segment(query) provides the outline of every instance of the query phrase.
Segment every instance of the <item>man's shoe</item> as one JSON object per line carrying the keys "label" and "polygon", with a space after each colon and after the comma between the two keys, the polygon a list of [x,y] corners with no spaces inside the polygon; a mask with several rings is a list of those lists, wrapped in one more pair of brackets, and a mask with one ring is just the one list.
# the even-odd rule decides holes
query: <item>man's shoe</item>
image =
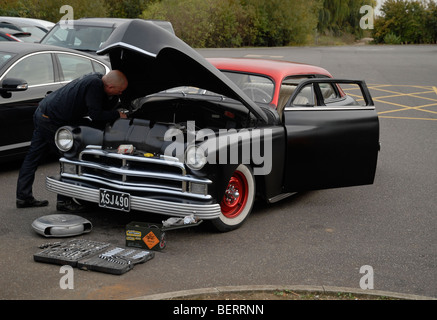
{"label": "man's shoe", "polygon": [[39,201],[32,197],[32,198],[25,200],[16,199],[16,204],[17,208],[39,207],[41,207],[48,206],[48,202],[47,200],[43,200]]}
{"label": "man's shoe", "polygon": [[77,213],[84,212],[86,208],[86,207],[75,202],[70,200],[66,200],[68,201],[58,201],[56,207],[58,211],[63,211],[73,213]]}

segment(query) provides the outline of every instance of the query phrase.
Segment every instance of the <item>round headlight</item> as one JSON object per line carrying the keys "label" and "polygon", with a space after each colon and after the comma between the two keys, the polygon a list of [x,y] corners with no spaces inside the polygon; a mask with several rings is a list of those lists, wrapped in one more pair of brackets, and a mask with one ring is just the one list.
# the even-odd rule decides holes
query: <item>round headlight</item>
{"label": "round headlight", "polygon": [[73,137],[73,133],[69,130],[64,128],[60,128],[56,133],[55,138],[55,143],[59,150],[63,152],[66,152],[70,150],[73,146],[74,139]]}
{"label": "round headlight", "polygon": [[198,170],[202,169],[207,162],[207,159],[204,151],[201,147],[191,146],[187,149],[186,154],[186,163],[189,168],[193,170]]}

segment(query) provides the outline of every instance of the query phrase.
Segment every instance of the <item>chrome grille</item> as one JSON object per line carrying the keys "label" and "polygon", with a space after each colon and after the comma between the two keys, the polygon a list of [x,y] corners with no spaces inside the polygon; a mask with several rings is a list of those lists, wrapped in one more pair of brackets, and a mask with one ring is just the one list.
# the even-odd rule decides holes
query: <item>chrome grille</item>
{"label": "chrome grille", "polygon": [[[186,173],[185,165],[176,158],[168,157],[153,157],[149,158],[141,155],[125,155],[90,147],[81,152],[78,160],[71,160],[64,158],[60,158],[61,166],[61,176],[65,178],[77,180],[96,185],[97,188],[106,187],[121,190],[135,194],[140,194],[143,192],[150,193],[180,195],[186,197],[192,197],[200,199],[210,199],[211,197],[207,192],[207,185],[212,184],[211,180],[190,175]],[[78,170],[72,170],[70,166],[75,166]],[[64,170],[69,165],[70,170]],[[205,187],[198,187],[201,185]]]}
{"label": "chrome grille", "polygon": [[79,175],[126,185],[131,185],[134,187],[154,187],[165,188],[182,191],[186,191],[186,183],[184,182],[186,174],[184,165],[175,158],[165,159],[155,157],[151,158],[138,155],[125,155],[114,152],[109,152],[97,149],[85,149],[80,155]]}

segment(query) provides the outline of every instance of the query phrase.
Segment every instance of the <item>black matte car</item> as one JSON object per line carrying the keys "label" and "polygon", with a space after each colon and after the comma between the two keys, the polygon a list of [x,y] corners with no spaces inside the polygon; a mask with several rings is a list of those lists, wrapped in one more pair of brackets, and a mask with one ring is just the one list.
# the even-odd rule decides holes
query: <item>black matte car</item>
{"label": "black matte car", "polygon": [[[123,70],[129,81],[129,87],[123,94],[125,100],[131,101],[128,119],[119,119],[102,130],[84,126],[64,126],[58,130],[55,140],[63,156],[60,160],[60,174],[46,178],[47,190],[73,198],[77,201],[123,212],[142,211],[146,222],[148,212],[177,217],[189,216],[210,221],[220,232],[238,229],[247,219],[257,197],[271,203],[278,201],[296,192],[317,189],[373,184],[379,149],[379,122],[372,99],[364,81],[332,79],[329,73],[305,66],[296,67],[296,74],[288,74],[282,83],[275,83],[273,78],[261,73],[263,61],[252,60],[230,61],[210,60],[224,70],[219,70],[181,40],[150,22],[134,20],[115,30],[98,54],[108,54],[113,68]],[[343,87],[351,84],[355,99],[345,94]]]}
{"label": "black matte car", "polygon": [[33,114],[39,102],[47,95],[74,79],[91,72],[107,73],[109,69],[108,65],[92,56],[72,50],[38,44],[11,42],[0,42],[0,162],[9,161],[23,156],[27,150],[31,140],[33,129]]}

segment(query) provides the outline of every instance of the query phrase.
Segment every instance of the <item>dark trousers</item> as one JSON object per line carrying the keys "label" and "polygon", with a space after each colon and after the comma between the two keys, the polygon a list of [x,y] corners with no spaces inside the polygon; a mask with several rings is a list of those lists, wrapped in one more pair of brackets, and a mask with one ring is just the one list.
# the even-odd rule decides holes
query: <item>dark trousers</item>
{"label": "dark trousers", "polygon": [[32,188],[35,177],[36,170],[41,162],[50,150],[51,149],[59,153],[54,141],[55,134],[59,126],[54,123],[41,112],[39,107],[35,112],[33,117],[34,123],[34,131],[30,146],[20,170],[18,179],[16,195],[17,199],[24,200],[31,199],[33,196]]}

